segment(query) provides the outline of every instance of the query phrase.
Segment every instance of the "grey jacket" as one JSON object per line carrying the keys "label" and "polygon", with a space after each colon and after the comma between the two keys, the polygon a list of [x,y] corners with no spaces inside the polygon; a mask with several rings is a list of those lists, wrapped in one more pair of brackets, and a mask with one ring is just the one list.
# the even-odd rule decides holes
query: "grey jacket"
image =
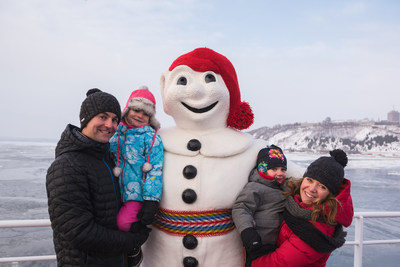
{"label": "grey jacket", "polygon": [[232,214],[235,225],[239,232],[240,233],[247,228],[251,227],[255,227],[261,238],[263,244],[275,244],[276,240],[282,220],[282,213],[286,203],[286,199],[282,194],[283,190],[283,186],[279,185],[276,181],[268,180],[261,177],[256,168],[251,171],[249,177],[249,181],[245,186],[238,196],[233,207]]}

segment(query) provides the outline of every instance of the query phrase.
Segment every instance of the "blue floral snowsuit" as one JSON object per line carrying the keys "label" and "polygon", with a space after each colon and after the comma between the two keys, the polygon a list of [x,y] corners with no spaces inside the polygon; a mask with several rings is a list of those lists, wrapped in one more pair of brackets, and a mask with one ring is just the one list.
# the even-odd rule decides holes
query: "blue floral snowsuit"
{"label": "blue floral snowsuit", "polygon": [[[137,201],[150,200],[159,202],[161,197],[162,189],[163,150],[163,145],[160,137],[152,127],[148,125],[136,128],[129,127],[124,124],[120,124],[115,134],[110,140],[110,151],[114,154],[116,165],[119,153],[119,167],[122,170],[119,181],[121,189],[122,200],[124,203],[132,200]],[[143,180],[143,173],[141,168],[148,159],[149,156],[149,163],[152,164],[152,168],[145,176]]]}

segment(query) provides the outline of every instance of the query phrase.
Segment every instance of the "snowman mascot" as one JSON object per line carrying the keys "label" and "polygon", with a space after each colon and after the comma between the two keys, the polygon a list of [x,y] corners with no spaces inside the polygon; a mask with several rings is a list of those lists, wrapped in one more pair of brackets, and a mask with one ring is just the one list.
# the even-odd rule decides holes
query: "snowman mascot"
{"label": "snowman mascot", "polygon": [[231,210],[237,196],[247,182],[249,173],[255,167],[258,151],[267,144],[262,140],[255,139],[250,135],[240,131],[249,127],[253,122],[253,113],[248,103],[242,102],[236,72],[230,61],[224,56],[208,48],[199,48],[177,58],[161,77],[161,89],[164,111],[174,118],[176,127],[161,129],[159,133],[164,145],[163,191],[158,214],[149,238],[143,248],[144,258],[142,266],[149,267],[195,267],[244,266],[244,252],[239,232],[235,228],[232,218]]}

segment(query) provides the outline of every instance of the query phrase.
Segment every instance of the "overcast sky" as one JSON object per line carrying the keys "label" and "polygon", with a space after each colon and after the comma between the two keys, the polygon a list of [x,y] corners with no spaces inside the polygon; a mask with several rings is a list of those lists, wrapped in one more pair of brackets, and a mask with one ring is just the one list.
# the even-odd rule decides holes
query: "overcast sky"
{"label": "overcast sky", "polygon": [[158,117],[163,127],[174,126],[174,120],[163,112],[159,87],[160,76],[177,57],[199,47],[208,47],[226,56],[233,64],[236,70],[243,100],[249,102],[255,114],[255,124],[249,129],[298,122],[319,122],[329,116],[333,120],[359,120],[363,119],[384,120],[391,109],[400,110],[400,1],[378,0],[361,1],[327,0],[282,1],[192,0],[113,1],[99,0],[0,0],[0,137],[25,137],[58,139],[68,122],[79,126],[79,109],[88,89],[95,87],[115,95],[123,107],[132,90],[146,84],[156,96]]}

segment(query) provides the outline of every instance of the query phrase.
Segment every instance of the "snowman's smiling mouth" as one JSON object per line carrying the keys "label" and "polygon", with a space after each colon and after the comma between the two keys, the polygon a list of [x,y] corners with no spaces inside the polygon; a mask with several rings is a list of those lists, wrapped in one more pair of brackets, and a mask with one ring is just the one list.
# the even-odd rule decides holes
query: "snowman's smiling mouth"
{"label": "snowman's smiling mouth", "polygon": [[183,102],[181,102],[183,106],[184,106],[189,110],[195,113],[204,113],[209,111],[217,105],[218,101],[216,101],[216,102],[206,107],[198,109],[199,108],[195,108],[190,106]]}

